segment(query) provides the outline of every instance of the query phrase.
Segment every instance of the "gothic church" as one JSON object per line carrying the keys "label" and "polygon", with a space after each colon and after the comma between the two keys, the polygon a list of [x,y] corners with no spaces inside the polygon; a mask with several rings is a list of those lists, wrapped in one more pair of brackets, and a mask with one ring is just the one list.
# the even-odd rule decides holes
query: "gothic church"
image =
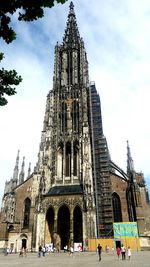
{"label": "gothic church", "polygon": [[127,172],[123,171],[112,161],[110,157],[106,139],[103,132],[100,98],[94,82],[89,82],[87,54],[86,53],[84,42],[79,33],[76,20],[73,3],[71,2],[65,31],[62,43],[55,46],[54,63],[53,88],[49,92],[47,96],[43,128],[38,156],[38,162],[32,173],[29,165],[27,178],[25,180],[24,167],[24,160],[19,174],[19,151],[16,159],[16,163],[12,179],[6,182],[5,187],[0,218],[0,247],[6,246],[12,248],[12,250],[19,251],[21,247],[26,247],[30,250],[37,251],[40,244],[44,245],[52,242],[56,248],[62,249],[67,245],[72,245],[75,243],[82,243],[83,248],[88,247],[88,240],[94,238],[104,238],[113,237],[113,222],[137,222],[139,235],[147,237],[150,233],[150,208],[148,194],[143,174],[135,172],[131,156],[129,144],[127,142]]}

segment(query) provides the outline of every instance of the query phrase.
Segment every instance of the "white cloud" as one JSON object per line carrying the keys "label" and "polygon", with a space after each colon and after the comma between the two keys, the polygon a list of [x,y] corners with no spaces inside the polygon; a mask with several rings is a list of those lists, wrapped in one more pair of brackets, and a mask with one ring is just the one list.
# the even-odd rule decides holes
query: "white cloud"
{"label": "white cloud", "polygon": [[[112,158],[121,168],[126,169],[126,141],[128,138],[130,145],[135,167],[137,171],[143,171],[150,185],[149,153],[150,147],[150,126],[148,121],[150,90],[150,80],[149,75],[150,55],[149,51],[150,43],[150,36],[149,32],[150,26],[150,5],[148,0],[143,1],[139,0],[116,1],[112,0],[105,1],[101,0],[96,0],[91,3],[91,0],[74,1],[76,15],[80,33],[84,40],[89,63],[89,71],[90,79],[95,81],[97,89],[100,94],[102,109],[104,134],[107,138],[110,152]],[[5,59],[3,62],[4,67],[10,69],[14,68],[22,75],[23,81],[17,88],[17,95],[8,98],[9,102],[7,106],[0,109],[1,132],[0,133],[0,172],[1,184],[0,195],[2,196],[5,180],[12,176],[17,150],[20,149],[20,162],[25,155],[26,159],[26,172],[27,174],[28,162],[32,160],[32,167],[34,166],[37,158],[45,110],[46,96],[48,92],[52,87],[53,63],[54,47],[57,41],[61,43],[66,23],[69,1],[64,5],[57,5],[51,9],[46,9],[45,16],[43,19],[30,23],[20,23],[14,18],[13,24],[18,35],[16,41],[9,45],[7,45],[1,42],[1,50],[5,52]]]}

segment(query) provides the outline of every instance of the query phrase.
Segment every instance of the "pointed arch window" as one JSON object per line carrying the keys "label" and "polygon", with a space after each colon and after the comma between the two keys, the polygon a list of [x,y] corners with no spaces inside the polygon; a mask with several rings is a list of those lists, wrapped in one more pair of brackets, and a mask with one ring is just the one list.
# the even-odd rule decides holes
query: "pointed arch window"
{"label": "pointed arch window", "polygon": [[24,202],[24,218],[23,227],[28,228],[29,226],[30,212],[31,204],[31,200],[28,198],[26,198]]}
{"label": "pointed arch window", "polygon": [[113,209],[114,222],[122,222],[122,218],[121,203],[120,198],[118,194],[117,193],[113,193],[112,195],[112,199]]}
{"label": "pointed arch window", "polygon": [[78,147],[78,142],[74,142],[73,147],[73,175],[76,176],[78,175],[78,156],[79,152]]}
{"label": "pointed arch window", "polygon": [[61,121],[61,130],[64,134],[67,130],[67,106],[65,102],[62,102],[60,115]]}
{"label": "pointed arch window", "polygon": [[72,117],[73,125],[73,130],[74,132],[78,132],[79,124],[79,103],[76,101],[73,102],[72,115],[71,113]]}
{"label": "pointed arch window", "polygon": [[71,143],[68,142],[66,145],[66,177],[71,177]]}

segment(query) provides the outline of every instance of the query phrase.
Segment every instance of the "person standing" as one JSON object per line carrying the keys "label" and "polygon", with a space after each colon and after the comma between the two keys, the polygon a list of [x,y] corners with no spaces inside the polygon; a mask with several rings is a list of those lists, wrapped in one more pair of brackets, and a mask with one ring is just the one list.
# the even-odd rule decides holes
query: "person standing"
{"label": "person standing", "polygon": [[38,252],[38,257],[41,257],[42,250],[42,246],[40,244]]}
{"label": "person standing", "polygon": [[121,252],[121,251],[120,247],[117,247],[116,252],[117,252],[118,260],[119,260]]}
{"label": "person standing", "polygon": [[74,250],[72,246],[70,248],[70,256],[73,256]]}
{"label": "person standing", "polygon": [[44,258],[45,256],[45,254],[46,250],[44,245],[42,248],[42,253]]}
{"label": "person standing", "polygon": [[128,258],[130,261],[131,253],[131,249],[129,245],[127,251]]}
{"label": "person standing", "polygon": [[125,260],[126,256],[125,258],[126,251],[125,247],[122,243],[121,248],[122,260]]}
{"label": "person standing", "polygon": [[99,257],[99,261],[101,261],[101,259],[102,247],[99,243],[97,249]]}

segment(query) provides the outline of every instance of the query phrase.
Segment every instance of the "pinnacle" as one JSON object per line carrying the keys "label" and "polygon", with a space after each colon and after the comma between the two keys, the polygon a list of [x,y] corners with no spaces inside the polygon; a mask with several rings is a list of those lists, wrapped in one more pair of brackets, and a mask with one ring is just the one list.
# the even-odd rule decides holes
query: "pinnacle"
{"label": "pinnacle", "polygon": [[76,18],[74,10],[74,5],[72,1],[70,2],[68,18],[67,22],[67,26],[65,32],[64,39],[64,43],[68,44],[66,45],[68,46],[72,46],[74,44],[79,42],[80,38],[80,37],[76,21]]}
{"label": "pinnacle", "polygon": [[74,5],[72,1],[70,3],[69,10],[70,8],[69,14],[74,14]]}

